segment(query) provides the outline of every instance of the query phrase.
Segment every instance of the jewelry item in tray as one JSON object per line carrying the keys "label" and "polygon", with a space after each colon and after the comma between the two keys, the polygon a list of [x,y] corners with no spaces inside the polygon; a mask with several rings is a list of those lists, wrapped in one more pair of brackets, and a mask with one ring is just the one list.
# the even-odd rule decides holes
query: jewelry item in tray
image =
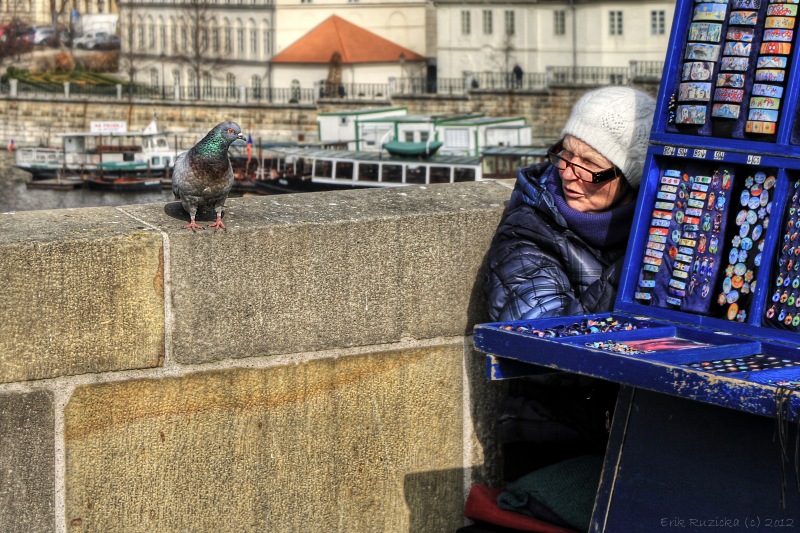
{"label": "jewelry item in tray", "polygon": [[660,307],[673,308],[700,313],[707,313],[712,302],[711,289],[715,283],[722,260],[720,242],[725,230],[725,223],[733,177],[731,169],[719,168],[707,171],[698,168],[691,170],[665,169],[661,177],[651,220],[651,225],[638,284],[634,299]]}
{"label": "jewelry item in tray", "polygon": [[586,343],[586,346],[592,348],[614,353],[625,355],[632,355],[637,354],[652,353],[652,350],[643,350],[634,348],[629,345],[622,342],[608,341],[594,341],[596,342]]}
{"label": "jewelry item in tray", "polygon": [[764,324],[771,327],[796,331],[800,331],[800,239],[797,234],[800,229],[800,179],[792,184],[790,191],[791,197],[786,210],[782,232],[777,246],[776,261],[772,271],[776,273],[772,283],[765,307]]}
{"label": "jewelry item in tray", "polygon": [[505,325],[500,327],[500,329],[522,333],[530,334],[540,338],[557,338],[584,335],[602,333],[606,333],[635,330],[646,326],[638,326],[630,322],[621,322],[611,317],[600,319],[587,319],[567,325],[562,324],[548,328],[534,328],[522,326]]}
{"label": "jewelry item in tray", "polygon": [[681,366],[703,371],[721,374],[748,372],[754,372],[764,370],[787,368],[796,366],[800,366],[800,361],[795,361],[762,354],[756,354],[751,356],[698,362],[686,363]]}
{"label": "jewelry item in tray", "polygon": [[744,182],[744,187],[739,197],[739,210],[734,221],[738,230],[730,240],[730,246],[720,291],[717,295],[717,303],[720,307],[722,316],[728,320],[742,322],[746,320],[752,294],[755,290],[757,273],[762,260],[762,253],[772,205],[772,195],[776,181],[774,169],[760,169],[748,175]]}

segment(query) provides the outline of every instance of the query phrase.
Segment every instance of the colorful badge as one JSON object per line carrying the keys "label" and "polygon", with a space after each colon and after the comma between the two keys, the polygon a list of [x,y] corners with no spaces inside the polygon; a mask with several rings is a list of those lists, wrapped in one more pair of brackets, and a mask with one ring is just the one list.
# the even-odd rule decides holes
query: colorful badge
{"label": "colorful badge", "polygon": [[796,18],[794,17],[780,17],[768,16],[765,20],[764,28],[770,28],[793,29],[795,24]]}
{"label": "colorful badge", "polygon": [[717,79],[716,83],[717,87],[738,88],[743,88],[745,84],[745,77],[743,74],[733,73],[722,73],[717,75]]}
{"label": "colorful badge", "polygon": [[762,55],[778,54],[785,55],[789,55],[791,51],[791,43],[783,42],[764,42],[761,44],[760,53]]}
{"label": "colorful badge", "polygon": [[712,62],[687,62],[683,64],[682,71],[682,81],[705,81],[710,79],[714,65]]}
{"label": "colorful badge", "polygon": [[740,42],[729,42],[724,45],[723,55],[728,56],[741,56],[745,57],[750,55],[752,43]]}
{"label": "colorful badge", "polygon": [[797,15],[797,5],[794,5],[782,3],[772,3],[767,8],[767,16],[791,16],[793,17]]}
{"label": "colorful badge", "polygon": [[785,70],[779,69],[761,69],[755,71],[755,81],[779,82],[783,82],[785,75]]}
{"label": "colorful badge", "polygon": [[750,97],[750,109],[779,109],[780,105],[780,99],[769,97]]}
{"label": "colorful badge", "polygon": [[793,30],[783,29],[765,29],[763,39],[765,41],[772,41],[791,42],[793,38]]}
{"label": "colorful badge", "polygon": [[749,65],[749,58],[745,57],[723,57],[720,63],[720,69],[724,71],[737,71],[742,72],[747,70]]}
{"label": "colorful badge", "polygon": [[718,103],[713,105],[712,110],[712,117],[731,119],[738,119],[740,112],[740,106],[736,104],[726,104]]}
{"label": "colorful badge", "polygon": [[754,37],[754,29],[745,27],[746,28],[731,26],[727,29],[726,36],[726,40],[731,41],[738,41],[751,42]]}
{"label": "colorful badge", "polygon": [[727,5],[719,3],[703,3],[695,6],[693,17],[693,21],[713,21],[720,22],[724,21],[727,11]]}
{"label": "colorful badge", "polygon": [[737,103],[742,101],[745,92],[741,89],[717,88],[714,94],[714,101],[731,102],[735,102]]}
{"label": "colorful badge", "polygon": [[[730,25],[755,26],[757,22],[758,15],[758,11],[732,11],[730,15],[729,22]],[[718,20],[716,19],[699,19],[695,18],[695,20]]]}
{"label": "colorful badge", "polygon": [[776,122],[767,122],[747,121],[745,125],[745,131],[749,133],[764,134],[769,134],[767,135],[775,134],[776,130]]}
{"label": "colorful badge", "polygon": [[783,56],[760,56],[757,61],[756,68],[778,68],[782,69],[787,67],[788,58]]}
{"label": "colorful badge", "polygon": [[696,82],[690,82],[688,83],[681,83],[679,86],[679,100],[684,101],[708,101],[711,96],[712,83]]}
{"label": "colorful badge", "polygon": [[783,94],[783,87],[776,85],[754,84],[752,88],[752,94],[758,96],[768,96],[777,98],[781,98]]}
{"label": "colorful badge", "polygon": [[701,43],[691,43],[687,45],[685,58],[689,60],[710,61],[714,62],[718,60],[720,51],[720,45],[716,45]]}
{"label": "colorful badge", "polygon": [[704,124],[706,121],[706,106],[696,105],[679,105],[677,108],[676,122],[680,124]]}

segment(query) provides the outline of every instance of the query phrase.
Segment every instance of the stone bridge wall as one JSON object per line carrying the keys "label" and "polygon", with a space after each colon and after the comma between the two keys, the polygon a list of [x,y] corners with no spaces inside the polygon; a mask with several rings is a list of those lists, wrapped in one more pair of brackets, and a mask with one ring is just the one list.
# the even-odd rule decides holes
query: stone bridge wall
{"label": "stone bridge wall", "polygon": [[465,490],[471,483],[496,477],[490,422],[502,384],[485,381],[482,355],[472,350],[472,324],[484,320],[481,263],[510,192],[508,183],[479,183],[229,199],[225,219],[227,231],[184,231],[175,204],[57,210],[0,215],[0,532],[348,532],[446,532],[461,526]]}

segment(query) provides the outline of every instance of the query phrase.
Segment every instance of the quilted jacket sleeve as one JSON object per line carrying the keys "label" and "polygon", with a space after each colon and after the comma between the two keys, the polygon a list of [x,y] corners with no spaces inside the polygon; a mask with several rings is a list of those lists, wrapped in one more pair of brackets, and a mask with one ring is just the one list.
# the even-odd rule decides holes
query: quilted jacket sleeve
{"label": "quilted jacket sleeve", "polygon": [[622,267],[622,258],[610,265],[601,264],[595,255],[577,245],[567,232],[555,231],[526,204],[519,204],[506,214],[498,229],[488,253],[486,290],[490,317],[493,321],[513,320],[575,315],[612,310]]}

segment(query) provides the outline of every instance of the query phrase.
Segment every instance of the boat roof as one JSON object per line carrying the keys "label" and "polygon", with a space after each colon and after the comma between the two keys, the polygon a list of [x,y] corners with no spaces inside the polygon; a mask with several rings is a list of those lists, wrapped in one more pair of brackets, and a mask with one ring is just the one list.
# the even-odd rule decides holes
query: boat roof
{"label": "boat roof", "polygon": [[[441,125],[476,125],[499,124],[504,124],[508,127],[515,127],[524,126],[526,121],[524,117],[502,117],[480,116],[470,116],[472,117],[467,117],[445,120],[441,122]],[[507,123],[518,121],[523,121],[523,124],[509,125]]]}
{"label": "boat roof", "polygon": [[434,115],[412,114],[394,115],[376,118],[360,119],[359,123],[383,123],[387,122],[400,123],[430,123],[457,122],[462,120],[482,117],[485,116],[481,114],[459,115]]}
{"label": "boat roof", "polygon": [[480,157],[439,154],[426,158],[395,156],[385,152],[337,150],[330,150],[310,148],[276,147],[271,150],[282,154],[313,159],[323,159],[356,160],[360,162],[390,162],[420,164],[458,165],[467,166],[476,166],[480,164]]}
{"label": "boat roof", "polygon": [[516,155],[523,156],[528,156],[545,157],[547,154],[547,148],[530,146],[487,146],[482,149],[482,155],[507,155],[512,156]]}
{"label": "boat roof", "polygon": [[378,107],[374,108],[353,109],[338,111],[322,112],[318,114],[318,117],[326,117],[353,116],[368,115],[387,112],[404,111],[408,112],[406,107]]}
{"label": "boat roof", "polygon": [[101,133],[97,132],[89,132],[83,131],[81,132],[75,132],[57,133],[56,135],[63,137],[145,137],[164,136],[168,135],[167,132],[159,131],[161,132],[105,132]]}

